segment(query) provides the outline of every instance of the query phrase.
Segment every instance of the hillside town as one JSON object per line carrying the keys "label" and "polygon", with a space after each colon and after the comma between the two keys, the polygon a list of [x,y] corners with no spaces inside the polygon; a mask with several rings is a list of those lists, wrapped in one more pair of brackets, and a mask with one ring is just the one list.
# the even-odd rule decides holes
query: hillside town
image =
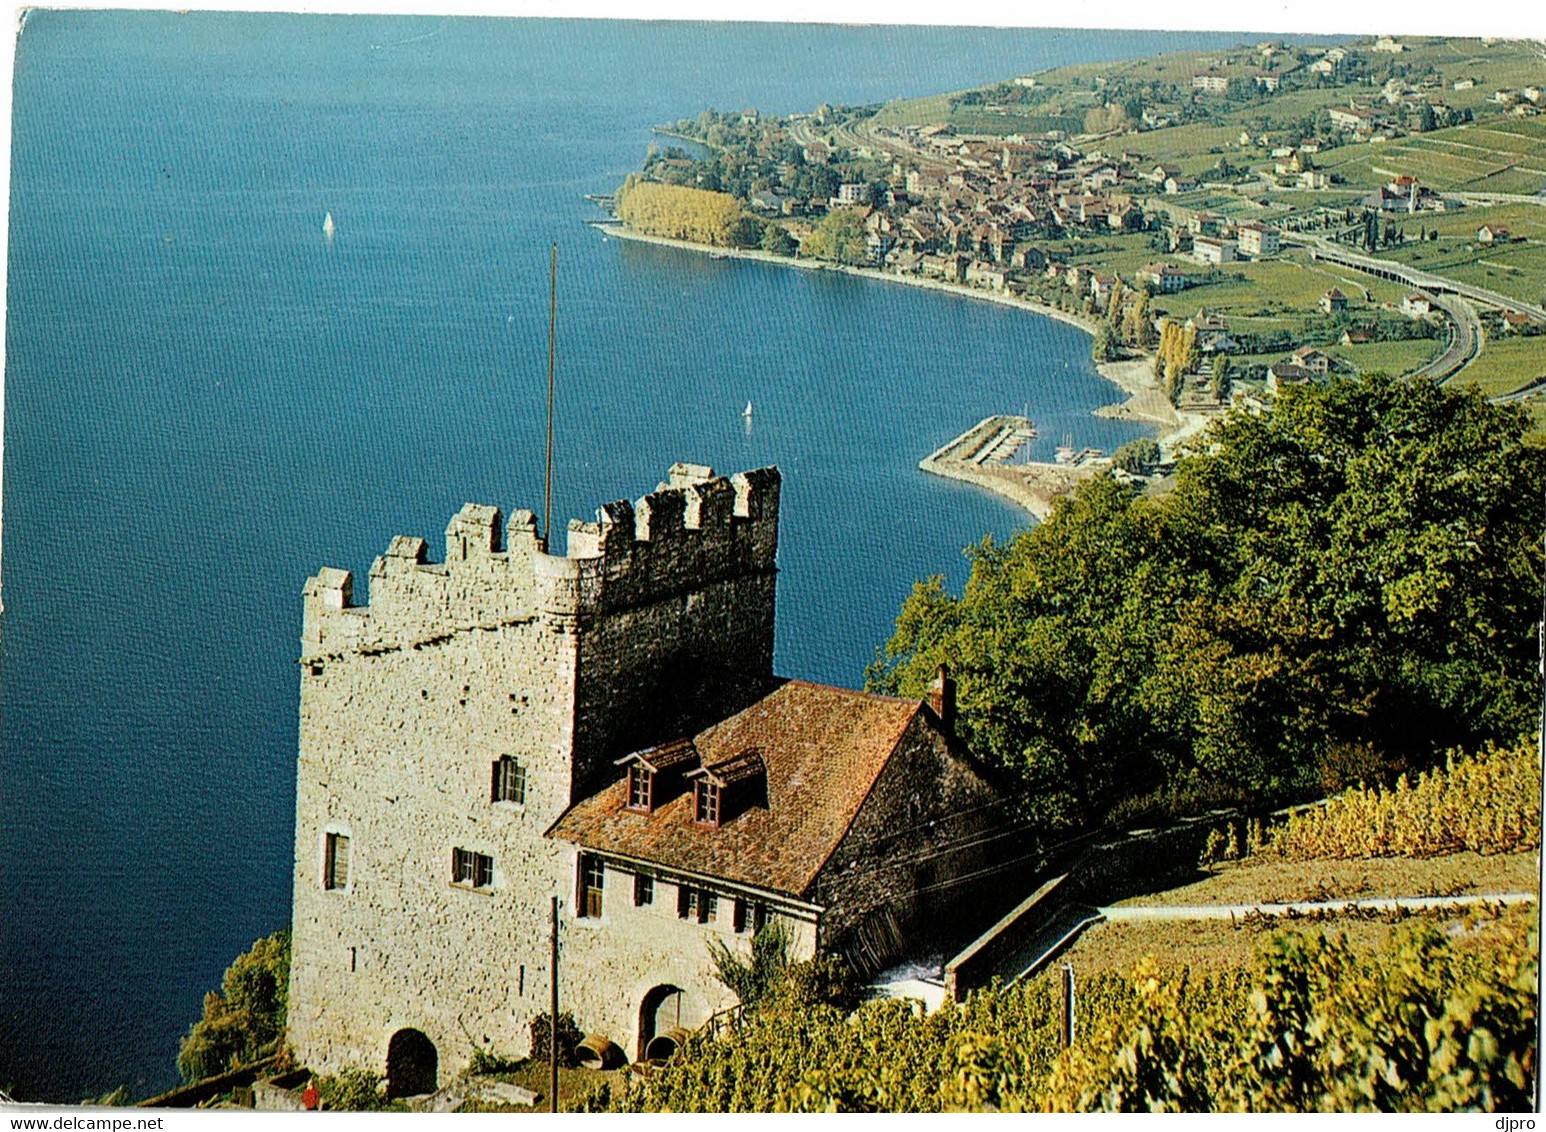
{"label": "hillside town", "polygon": [[[1373,370],[1451,378],[1499,342],[1498,365],[1473,367],[1473,375],[1512,395],[1546,375],[1545,215],[1517,193],[1478,193],[1498,178],[1534,176],[1519,153],[1479,179],[1424,175],[1443,164],[1389,160],[1420,143],[1479,150],[1484,136],[1539,152],[1541,85],[1479,90],[1478,64],[1438,65],[1435,42],[1408,43],[1387,37],[1321,49],[1262,42],[1217,56],[1162,57],[1161,79],[1099,73],[1034,75],[916,106],[823,107],[789,117],[709,111],[656,131],[703,146],[695,156],[676,144],[651,148],[636,182],[687,187],[732,197],[740,212],[723,243],[994,293],[1063,312],[1097,331],[1096,360],[1152,351],[1172,321],[1187,334],[1187,346],[1155,364],[1155,376],[1178,409],[1217,410],[1237,399],[1269,397],[1284,385]],[[1434,259],[1466,270],[1440,276],[1417,265]],[[719,238],[656,229],[655,233],[719,244]]]}

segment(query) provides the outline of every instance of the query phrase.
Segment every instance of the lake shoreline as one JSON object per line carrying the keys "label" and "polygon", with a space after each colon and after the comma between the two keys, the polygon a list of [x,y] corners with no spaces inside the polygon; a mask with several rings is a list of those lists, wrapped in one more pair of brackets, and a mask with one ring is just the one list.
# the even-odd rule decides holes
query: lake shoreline
{"label": "lake shoreline", "polygon": [[[744,259],[812,272],[833,272],[930,290],[991,303],[1059,321],[1093,336],[1101,325],[1099,321],[1012,296],[933,279],[889,273],[880,270],[784,256],[756,249],[724,248],[638,232],[618,223],[591,225],[609,236],[704,254],[723,259]],[[1205,426],[1208,419],[1194,413],[1181,413],[1174,408],[1153,377],[1153,355],[1146,353],[1116,361],[1093,363],[1098,373],[1126,393],[1125,400],[1092,409],[1091,416],[1144,423],[1153,433],[1166,454]],[[1025,479],[1038,481],[1034,487],[1015,482],[1015,477],[980,473],[949,462],[935,461],[931,456],[920,463],[922,470],[982,487],[1017,505],[1039,520],[1049,514],[1053,500],[1071,491],[1086,476],[1067,477],[1059,465],[1019,465]]]}

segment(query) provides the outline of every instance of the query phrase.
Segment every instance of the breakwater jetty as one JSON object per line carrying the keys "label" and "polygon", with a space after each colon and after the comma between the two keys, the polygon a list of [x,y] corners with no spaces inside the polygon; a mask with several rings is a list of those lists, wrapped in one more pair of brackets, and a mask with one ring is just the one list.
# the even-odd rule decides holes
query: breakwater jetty
{"label": "breakwater jetty", "polygon": [[1077,463],[1009,462],[1037,434],[1033,423],[1023,416],[996,415],[985,418],[926,457],[918,466],[924,472],[980,486],[1008,498],[1040,519],[1050,514],[1054,501],[1111,465],[1110,458],[1090,458]]}

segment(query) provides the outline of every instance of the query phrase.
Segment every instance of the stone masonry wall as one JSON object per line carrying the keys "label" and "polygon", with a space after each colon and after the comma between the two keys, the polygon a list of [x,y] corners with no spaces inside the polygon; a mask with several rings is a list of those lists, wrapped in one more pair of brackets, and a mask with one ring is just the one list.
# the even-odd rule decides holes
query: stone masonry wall
{"label": "stone masonry wall", "polygon": [[886,961],[903,934],[927,933],[929,917],[950,913],[972,894],[952,881],[980,869],[995,850],[1003,851],[1003,844],[982,840],[1003,822],[1000,796],[967,762],[953,754],[931,713],[924,709],[915,716],[834,855],[818,875],[812,899],[830,910],[821,918],[821,949],[847,952],[860,970],[869,970]]}
{"label": "stone masonry wall", "polygon": [[[666,985],[682,989],[681,1025],[689,1030],[735,1004],[735,997],[718,979],[708,945],[715,940],[744,955],[750,954],[751,932],[735,933],[729,889],[720,886],[718,912],[707,923],[678,917],[678,879],[650,872],[655,877],[653,902],[639,907],[633,902],[635,871],[608,863],[600,918],[565,916],[561,965],[561,1009],[571,1009],[583,1030],[611,1038],[631,1059],[640,1056],[640,1006],[651,989]],[[814,956],[817,910],[769,900],[771,914],[791,931],[791,957],[804,960]],[[563,981],[563,962],[585,975]]]}

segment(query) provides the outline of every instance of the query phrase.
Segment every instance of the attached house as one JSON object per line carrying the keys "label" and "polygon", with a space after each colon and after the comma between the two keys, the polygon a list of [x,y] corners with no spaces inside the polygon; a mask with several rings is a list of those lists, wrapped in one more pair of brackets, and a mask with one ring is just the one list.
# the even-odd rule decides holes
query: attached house
{"label": "attached house", "polygon": [[1196,273],[1168,263],[1155,263],[1144,266],[1137,274],[1140,282],[1148,285],[1151,290],[1157,293],[1167,294],[1177,292],[1195,284],[1202,277]]}
{"label": "attached house", "polygon": [[1325,376],[1329,373],[1332,366],[1333,359],[1328,355],[1314,347],[1307,346],[1296,349],[1291,358],[1293,363],[1318,376]]}

